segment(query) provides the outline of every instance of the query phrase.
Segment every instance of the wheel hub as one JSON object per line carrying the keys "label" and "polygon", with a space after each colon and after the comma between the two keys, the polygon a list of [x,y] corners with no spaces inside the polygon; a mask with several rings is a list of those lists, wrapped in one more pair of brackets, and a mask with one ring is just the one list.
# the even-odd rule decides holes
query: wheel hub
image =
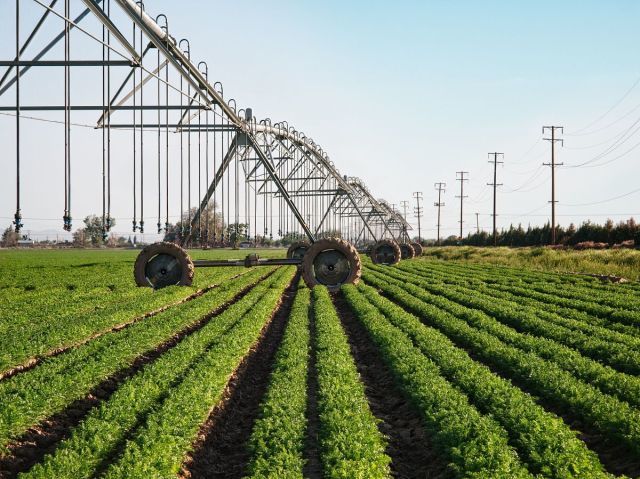
{"label": "wheel hub", "polygon": [[332,286],[344,283],[348,277],[351,269],[350,264],[347,258],[342,252],[335,250],[326,250],[317,255],[313,262],[314,274],[318,282],[323,285]]}
{"label": "wheel hub", "polygon": [[157,289],[168,286],[179,284],[182,276],[182,270],[177,259],[171,255],[162,253],[155,256],[148,261],[145,267],[145,276],[150,285],[154,288]]}

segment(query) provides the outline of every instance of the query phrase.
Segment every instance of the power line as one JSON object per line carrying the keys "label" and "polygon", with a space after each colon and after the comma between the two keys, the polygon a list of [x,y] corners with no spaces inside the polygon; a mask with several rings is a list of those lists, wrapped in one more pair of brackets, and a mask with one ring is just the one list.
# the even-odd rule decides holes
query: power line
{"label": "power line", "polygon": [[601,115],[584,127],[568,134],[572,136],[581,134],[584,135],[591,133],[580,133],[583,132],[603,119],[625,100],[628,96],[640,83],[640,77],[638,77],[631,87],[623,94],[621,98],[617,101],[607,110]]}
{"label": "power line", "polygon": [[601,204],[616,200],[622,198],[629,196],[638,192],[640,192],[640,188],[628,192],[611,198],[595,202],[590,203],[574,204],[567,204],[567,206],[589,206]]}

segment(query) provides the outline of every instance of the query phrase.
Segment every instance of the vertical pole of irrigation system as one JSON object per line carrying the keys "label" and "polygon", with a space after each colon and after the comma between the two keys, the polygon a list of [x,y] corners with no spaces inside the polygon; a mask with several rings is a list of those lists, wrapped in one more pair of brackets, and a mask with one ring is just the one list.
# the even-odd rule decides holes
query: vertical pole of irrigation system
{"label": "vertical pole of irrigation system", "polygon": [[464,195],[464,182],[469,181],[467,177],[466,179],[464,175],[468,175],[470,173],[464,171],[460,171],[456,173],[457,179],[455,180],[460,181],[460,195],[455,197],[460,198],[460,221],[459,219],[460,226],[460,230],[459,237],[461,241],[463,234],[463,201],[467,196]]}
{"label": "vertical pole of irrigation system", "polygon": [[556,129],[563,133],[563,126],[543,126],[542,130],[543,136],[546,130],[551,130],[551,138],[542,138],[551,143],[551,163],[543,163],[544,166],[550,166],[551,168],[552,189],[551,194],[552,215],[551,216],[551,244],[556,245],[556,229],[555,206],[557,202],[555,198],[555,170],[557,166],[562,166],[564,163],[555,163],[555,143],[559,141],[563,146],[563,140],[556,138]]}
{"label": "vertical pole of irrigation system", "polygon": [[492,153],[488,153],[489,157],[493,156],[493,159],[488,162],[493,164],[494,169],[493,178],[493,183],[488,183],[488,185],[493,187],[493,240],[494,246],[497,246],[496,208],[497,203],[496,200],[497,186],[503,185],[497,183],[497,164],[502,164],[505,162],[497,160],[498,156],[504,157],[503,153],[494,152]]}
{"label": "vertical pole of irrigation system", "polygon": [[442,193],[445,192],[446,183],[442,182],[434,183],[435,188],[438,192],[438,201],[433,205],[438,208],[437,223],[437,244],[440,245],[440,238],[441,216],[441,207],[445,205],[441,200]]}
{"label": "vertical pole of irrigation system", "polygon": [[416,201],[416,207],[414,207],[414,215],[417,219],[418,231],[418,241],[421,245],[422,242],[421,237],[421,226],[422,208],[420,204],[423,198],[423,192],[414,192],[413,195]]}

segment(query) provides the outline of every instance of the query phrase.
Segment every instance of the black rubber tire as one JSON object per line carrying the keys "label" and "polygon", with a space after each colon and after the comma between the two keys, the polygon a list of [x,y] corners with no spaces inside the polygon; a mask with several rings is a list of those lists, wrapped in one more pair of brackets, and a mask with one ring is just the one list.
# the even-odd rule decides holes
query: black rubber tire
{"label": "black rubber tire", "polygon": [[[331,291],[337,291],[342,284],[358,284],[362,271],[362,266],[360,257],[356,249],[351,243],[339,238],[323,238],[313,243],[307,251],[303,259],[302,266],[302,276],[305,283],[309,288],[319,285],[324,285]],[[349,270],[347,276],[333,284],[328,284],[319,280],[316,276],[314,262],[320,254],[332,250],[340,253],[349,262]]]}
{"label": "black rubber tire", "polygon": [[[297,241],[292,243],[289,247],[286,254],[286,258],[289,259],[298,258],[303,259],[304,255],[308,249],[311,245],[309,241],[305,240],[300,240],[302,241]],[[301,253],[299,252],[304,249]]]}
{"label": "black rubber tire", "polygon": [[415,253],[415,257],[419,257],[422,256],[423,252],[423,248],[421,244],[416,242],[412,243],[411,242],[411,246],[413,247]]}
{"label": "black rubber tire", "polygon": [[[401,250],[399,245],[394,241],[390,239],[382,239],[375,244],[372,248],[369,254],[371,259],[374,264],[391,265],[397,264],[401,258]],[[388,250],[390,247],[393,251],[393,258],[383,257],[381,253],[381,248]]]}
{"label": "black rubber tire", "polygon": [[403,243],[399,245],[401,252],[401,259],[404,260],[409,259],[413,259],[415,256],[415,252],[411,244],[407,243]]}
{"label": "black rubber tire", "polygon": [[[144,247],[137,257],[134,266],[134,278],[137,285],[141,287],[150,287],[157,289],[170,285],[191,286],[194,274],[194,266],[192,261],[187,252],[175,243],[167,242],[158,242]],[[180,268],[179,275],[174,283],[157,286],[148,279],[146,269],[148,263],[158,255],[167,255],[176,259]]]}

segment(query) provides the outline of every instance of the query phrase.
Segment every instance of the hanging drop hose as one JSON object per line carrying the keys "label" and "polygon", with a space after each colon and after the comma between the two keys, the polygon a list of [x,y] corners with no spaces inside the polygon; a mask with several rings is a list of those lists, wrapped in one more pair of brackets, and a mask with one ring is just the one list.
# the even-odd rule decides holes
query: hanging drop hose
{"label": "hanging drop hose", "polygon": [[[207,186],[207,195],[205,203],[205,226],[204,233],[201,227],[201,219],[202,215],[199,216],[200,240],[202,247],[208,247],[209,241],[209,204],[210,198],[208,190],[209,180],[209,109],[207,109],[205,113],[205,122],[206,126],[205,139],[205,183]],[[200,69],[200,65],[204,65],[204,71],[202,72],[208,83],[208,65],[202,61],[197,65]],[[199,135],[202,128],[201,119],[202,112],[200,109],[199,114]],[[198,198],[201,198],[200,189],[200,177],[199,179],[199,193]],[[199,171],[199,178],[200,176],[200,169]]]}
{"label": "hanging drop hose", "polygon": [[[111,209],[111,80],[110,63],[111,55],[110,40],[111,34],[110,30],[107,30],[107,93],[106,98],[108,107],[107,122],[107,206],[106,231],[110,232],[112,226]],[[107,17],[110,17],[110,10],[111,0],[107,0]]]}
{"label": "hanging drop hose", "polygon": [[[137,140],[136,136],[137,128],[136,121],[137,123],[136,106],[136,68],[134,66],[132,78],[132,90],[133,94],[132,97],[133,101],[132,118],[133,131],[132,129],[133,138],[133,213],[132,229],[135,234],[138,228],[136,215],[137,213],[137,189],[136,166],[137,144]],[[133,41],[132,45],[134,50],[136,50],[136,26],[134,22],[133,27]]]}
{"label": "hanging drop hose", "polygon": [[[144,84],[143,71],[141,68],[140,77],[140,213],[139,230],[141,234],[144,234],[144,103],[143,90]],[[143,30],[140,28],[140,48],[143,49]],[[144,5],[141,1],[136,3],[140,6],[140,16],[143,16]]]}
{"label": "hanging drop hose", "polygon": [[[18,235],[23,226],[21,213],[20,200],[20,188],[21,184],[20,171],[20,91],[20,69],[16,66],[16,210],[14,216],[15,231]],[[17,61],[20,61],[20,44],[19,25],[20,13],[19,4],[20,0],[16,0],[16,36],[15,40],[16,56]],[[65,172],[65,213],[67,206],[66,196],[67,190],[66,179],[67,179]],[[65,165],[66,168],[66,160]]]}
{"label": "hanging drop hose", "polygon": [[[66,231],[71,231],[70,198],[70,107],[70,68],[68,63],[70,59],[70,24],[65,21],[65,33],[64,52],[65,60],[64,77],[65,116],[64,120],[65,124],[65,204],[63,219],[63,229]],[[69,0],[65,0],[65,15],[67,19],[70,15],[70,9]]]}
{"label": "hanging drop hose", "polygon": [[[168,65],[165,65],[165,143],[165,221],[164,230],[167,234],[170,226],[169,221],[169,70]],[[164,13],[157,16],[156,20],[157,24],[162,17],[164,20],[163,29],[168,37],[169,33],[168,20]]]}
{"label": "hanging drop hose", "polygon": [[[103,242],[107,239],[106,216],[106,131],[104,123],[102,126],[102,206],[101,229]],[[106,28],[104,24],[102,27],[102,39],[103,43],[102,48],[102,62],[103,60],[102,69],[102,105],[103,111],[107,110],[108,99],[106,97],[106,84],[105,80],[106,76],[106,69],[105,64],[106,58],[106,54],[105,50],[106,46]]]}
{"label": "hanging drop hose", "polygon": [[[185,229],[184,200],[184,131],[181,124],[179,124],[180,132],[180,235],[181,239],[185,237],[186,227]],[[180,111],[183,112],[183,78],[180,74]]]}
{"label": "hanging drop hose", "polygon": [[159,235],[162,231],[161,214],[162,197],[161,199],[161,140],[161,111],[160,107],[161,103],[161,90],[160,67],[160,53],[158,49],[157,56],[157,69],[158,73],[157,80],[157,183],[158,193],[157,197],[158,201],[157,214],[157,232]]}

